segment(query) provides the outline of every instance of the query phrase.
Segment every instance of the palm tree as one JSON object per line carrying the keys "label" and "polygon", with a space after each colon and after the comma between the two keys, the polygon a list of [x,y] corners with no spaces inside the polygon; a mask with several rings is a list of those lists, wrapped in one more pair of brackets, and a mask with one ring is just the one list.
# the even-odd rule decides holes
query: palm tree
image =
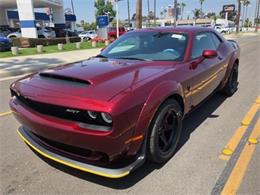
{"label": "palm tree", "polygon": [[[250,0],[245,0],[245,5],[246,9],[245,14],[245,21],[247,18],[248,7],[250,4]],[[248,23],[249,23],[248,21],[247,25]],[[249,26],[247,26],[247,27],[248,27]]]}
{"label": "palm tree", "polygon": [[238,4],[238,11],[236,21],[236,33],[239,33],[240,26],[240,22],[241,10],[241,0],[237,0]]}
{"label": "palm tree", "polygon": [[200,14],[202,18],[203,11],[202,6],[203,8],[203,2],[204,4],[205,0],[199,0],[200,2],[200,7],[201,5],[200,10]]}
{"label": "palm tree", "polygon": [[184,9],[186,6],[186,4],[182,2],[180,6],[181,6],[181,19],[183,19]]}
{"label": "palm tree", "polygon": [[201,10],[196,8],[192,11],[194,15],[194,18],[195,20],[199,18],[201,14]]}
{"label": "palm tree", "polygon": [[154,0],[154,27],[156,24],[156,4],[157,4],[156,0]]}
{"label": "palm tree", "polygon": [[141,27],[142,29],[142,0],[136,0],[136,28],[140,29]]}

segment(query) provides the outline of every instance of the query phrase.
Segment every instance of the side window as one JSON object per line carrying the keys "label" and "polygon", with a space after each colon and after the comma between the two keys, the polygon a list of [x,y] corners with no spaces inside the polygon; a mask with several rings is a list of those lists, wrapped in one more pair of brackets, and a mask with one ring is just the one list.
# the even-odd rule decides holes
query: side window
{"label": "side window", "polygon": [[216,47],[217,50],[219,46],[221,44],[221,40],[217,37],[217,35],[213,33],[210,33],[212,37],[212,39]]}
{"label": "side window", "polygon": [[208,49],[211,50],[215,50],[216,48],[215,44],[213,42],[212,38],[208,32],[203,32],[205,33],[200,33],[196,35],[193,41],[192,53],[191,58],[194,59],[199,57],[202,56],[203,51]]}

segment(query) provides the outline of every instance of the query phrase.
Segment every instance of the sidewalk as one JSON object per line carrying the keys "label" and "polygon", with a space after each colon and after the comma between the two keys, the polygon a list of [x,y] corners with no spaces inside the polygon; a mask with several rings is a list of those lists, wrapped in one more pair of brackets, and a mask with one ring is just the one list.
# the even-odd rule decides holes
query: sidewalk
{"label": "sidewalk", "polygon": [[83,60],[96,55],[100,52],[100,48],[98,49],[92,49],[76,51],[65,52],[49,54],[40,55],[26,56],[21,56],[17,57],[7,58],[0,59],[0,79],[6,77],[22,75],[28,73],[39,71],[48,68],[63,64],[70,63],[77,61]]}

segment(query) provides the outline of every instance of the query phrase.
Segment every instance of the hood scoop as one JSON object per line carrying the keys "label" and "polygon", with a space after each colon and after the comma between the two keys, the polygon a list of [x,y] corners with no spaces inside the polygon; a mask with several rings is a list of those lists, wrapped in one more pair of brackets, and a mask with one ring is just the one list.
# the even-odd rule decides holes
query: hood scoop
{"label": "hood scoop", "polygon": [[59,82],[62,82],[79,85],[91,85],[91,83],[89,81],[73,77],[72,77],[56,74],[45,72],[41,72],[43,73],[39,73],[40,78],[43,79],[47,79]]}

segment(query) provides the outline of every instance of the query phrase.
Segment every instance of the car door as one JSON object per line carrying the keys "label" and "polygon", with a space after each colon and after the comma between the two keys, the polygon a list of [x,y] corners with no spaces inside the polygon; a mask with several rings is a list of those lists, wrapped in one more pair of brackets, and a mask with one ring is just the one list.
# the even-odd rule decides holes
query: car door
{"label": "car door", "polygon": [[190,65],[193,72],[192,84],[191,89],[191,102],[192,106],[196,106],[209,95],[217,88],[220,82],[219,77],[220,71],[222,70],[223,60],[218,51],[218,56],[214,58],[207,59],[202,56],[204,50],[217,50],[217,46],[212,37],[212,32],[202,32],[194,36],[192,49],[191,54],[191,58]]}

